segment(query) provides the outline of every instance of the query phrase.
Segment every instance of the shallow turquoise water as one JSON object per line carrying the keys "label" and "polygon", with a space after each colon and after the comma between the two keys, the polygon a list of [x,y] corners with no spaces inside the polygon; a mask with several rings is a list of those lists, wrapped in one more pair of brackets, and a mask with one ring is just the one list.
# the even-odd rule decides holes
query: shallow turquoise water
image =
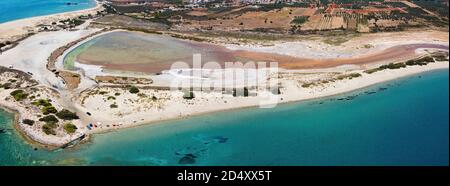
{"label": "shallow turquoise water", "polygon": [[[11,21],[24,18],[39,16],[72,11],[85,9],[90,8],[95,6],[95,0],[0,0],[0,23]],[[67,5],[68,2],[78,4]]]}
{"label": "shallow turquoise water", "polygon": [[[67,164],[96,165],[179,165],[179,161],[187,154],[193,154],[195,162],[193,165],[448,165],[449,155],[449,98],[449,74],[447,69],[412,76],[334,97],[298,103],[280,105],[274,109],[247,109],[210,114],[183,120],[173,121],[123,130],[111,133],[96,135],[91,143],[72,149],[55,152],[49,152],[40,149],[35,151],[14,133],[8,134],[0,134],[0,164],[15,165]],[[11,116],[1,112],[0,127],[10,127]]]}

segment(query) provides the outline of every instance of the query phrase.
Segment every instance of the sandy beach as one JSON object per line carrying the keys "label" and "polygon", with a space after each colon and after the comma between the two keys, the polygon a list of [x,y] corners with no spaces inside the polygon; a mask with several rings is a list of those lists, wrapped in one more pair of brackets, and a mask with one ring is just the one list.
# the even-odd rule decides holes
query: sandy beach
{"label": "sandy beach", "polygon": [[30,33],[35,33],[38,31],[36,26],[42,24],[50,24],[53,22],[57,22],[61,20],[78,17],[82,15],[95,14],[99,11],[103,10],[102,4],[96,1],[96,6],[92,8],[77,11],[67,12],[56,14],[26,18],[18,20],[2,23],[0,25],[0,42],[9,41],[14,41],[19,39],[25,36]]}

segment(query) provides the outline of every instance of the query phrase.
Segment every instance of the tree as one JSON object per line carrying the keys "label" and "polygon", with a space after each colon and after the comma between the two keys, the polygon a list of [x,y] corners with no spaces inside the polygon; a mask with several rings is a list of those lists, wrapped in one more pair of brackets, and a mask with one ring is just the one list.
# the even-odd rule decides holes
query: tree
{"label": "tree", "polygon": [[10,93],[11,97],[12,95],[16,101],[20,101],[24,99],[29,95],[22,90],[18,89],[19,90],[16,90]]}
{"label": "tree", "polygon": [[66,109],[64,109],[60,111],[55,114],[58,118],[66,120],[70,120],[79,119],[79,118],[75,112],[72,112]]}
{"label": "tree", "polygon": [[69,122],[70,123],[66,123],[63,127],[65,131],[69,134],[72,134],[76,132],[77,128],[75,125]]}
{"label": "tree", "polygon": [[42,128],[43,132],[48,135],[56,135],[56,132],[53,130],[58,126],[54,123],[47,123],[43,125]]}
{"label": "tree", "polygon": [[139,89],[137,87],[133,86],[131,86],[129,90],[130,93],[134,94],[139,93]]}
{"label": "tree", "polygon": [[41,110],[44,115],[47,115],[51,113],[57,113],[57,111],[55,107],[51,106],[46,106],[41,109]]}
{"label": "tree", "polygon": [[26,124],[30,126],[31,126],[36,122],[33,120],[27,119],[23,119],[25,120],[22,120],[22,123]]}
{"label": "tree", "polygon": [[53,115],[48,115],[46,116],[45,116],[39,119],[39,121],[42,121],[48,123],[57,123],[59,120]]}

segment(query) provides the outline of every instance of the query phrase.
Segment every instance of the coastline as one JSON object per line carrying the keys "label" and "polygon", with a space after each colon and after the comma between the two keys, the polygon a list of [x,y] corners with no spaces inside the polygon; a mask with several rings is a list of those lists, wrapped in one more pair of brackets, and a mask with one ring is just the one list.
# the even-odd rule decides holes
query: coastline
{"label": "coastline", "polygon": [[94,0],[96,4],[94,7],[86,9],[72,11],[53,14],[47,15],[30,17],[16,20],[8,21],[9,22],[0,23],[0,42],[7,41],[15,40],[19,40],[23,37],[31,33],[35,33],[35,27],[40,24],[50,23],[55,21],[60,20],[77,17],[81,15],[96,13],[98,11],[102,10],[102,3],[96,0]]}
{"label": "coastline", "polygon": [[23,139],[25,140],[25,142],[29,144],[35,148],[37,147],[51,151],[56,149],[59,147],[49,144],[45,144],[38,141],[34,139],[30,136],[23,130],[21,129],[20,125],[21,113],[17,110],[9,107],[5,105],[0,102],[0,108],[10,114],[14,115],[12,123],[13,127],[15,132],[18,132],[19,136]]}
{"label": "coastline", "polygon": [[[81,133],[88,135],[81,143],[88,141],[91,134],[103,133],[128,128],[171,120],[177,120],[208,113],[257,107],[262,99],[255,97],[238,97],[227,95],[221,95],[213,93],[208,95],[201,95],[191,100],[184,100],[181,91],[159,91],[141,89],[143,94],[150,95],[156,95],[159,99],[151,103],[145,103],[133,102],[127,105],[125,100],[139,99],[135,94],[131,94],[125,89],[106,87],[97,83],[85,85],[75,91],[67,90],[64,84],[60,82],[60,77],[55,78],[55,74],[48,69],[49,58],[55,51],[81,38],[86,37],[63,51],[55,60],[55,70],[63,70],[60,63],[68,52],[93,38],[109,32],[102,32],[92,35],[88,35],[100,30],[88,28],[86,24],[76,31],[62,31],[39,33],[20,43],[18,47],[4,53],[0,58],[6,61],[3,66],[13,65],[17,69],[34,74],[33,78],[46,87],[54,90],[59,97],[55,99],[58,109],[66,108],[76,112],[82,118],[75,123]],[[282,79],[283,87],[280,104],[291,103],[324,98],[350,92],[380,83],[416,74],[439,69],[449,69],[448,61],[431,63],[424,66],[410,66],[400,69],[384,70],[371,74],[367,74],[363,71],[381,64],[387,64],[386,61],[377,61],[377,63],[358,65],[342,65],[330,68],[291,70],[279,69],[286,76],[292,75],[293,79]],[[56,136],[44,135],[39,125],[33,128],[20,125],[20,119],[25,116],[19,112],[26,112],[25,105],[14,101],[0,100],[0,107],[15,107],[20,108],[16,113],[14,126],[24,137],[27,142],[50,150],[55,147],[63,145],[72,140],[77,136],[62,135]],[[326,71],[330,74],[337,73],[341,74],[360,73],[362,77],[334,81],[317,87],[301,88],[299,82],[303,83],[310,78],[314,79],[326,77],[325,73],[320,71]],[[112,91],[120,91],[122,95],[116,96],[120,110],[110,108],[110,102],[100,95],[94,95],[88,99],[87,105],[83,103],[89,91],[96,91],[104,88]],[[39,50],[38,54],[23,54],[19,51]],[[100,126],[90,130],[85,126],[90,122]],[[27,118],[36,118],[37,112],[25,114]],[[427,53],[427,51],[416,50],[415,55]],[[86,83],[87,77],[82,75],[81,84]],[[302,77],[310,72],[312,77]],[[432,42],[432,38],[425,38],[425,41]],[[87,116],[86,113],[92,113],[92,116]],[[388,62],[398,62],[393,59]],[[55,37],[49,41],[48,37]],[[441,39],[447,41],[448,37]],[[4,95],[9,98],[9,93]]]}
{"label": "coastline", "polygon": [[[449,68],[448,62],[437,62],[440,63],[447,63],[442,66],[428,69],[417,70],[417,71],[407,72],[403,74],[381,80],[380,81],[372,82],[363,86],[356,87],[338,92],[319,96],[313,97],[304,98],[287,100],[279,102],[278,104],[289,104],[302,103],[300,102],[315,100],[338,96],[342,94],[350,93],[351,92],[360,90],[368,87],[378,85],[376,84],[381,84],[403,78],[429,72],[447,69]],[[180,120],[195,116],[199,116],[212,113],[231,111],[258,107],[257,103],[254,104],[247,105],[241,106],[237,106],[230,108],[216,109],[218,110],[209,109],[211,110],[192,113],[181,116],[171,117],[167,117],[163,119],[144,121],[138,122],[131,125],[127,125],[123,127],[110,128],[97,130],[89,133],[91,135],[99,134],[117,131],[121,129],[140,127],[140,126],[147,125],[157,124],[163,122]]]}
{"label": "coastline", "polygon": [[[155,125],[162,124],[168,121],[175,121],[185,119],[192,117],[199,116],[211,113],[223,112],[232,111],[243,110],[251,108],[257,108],[259,105],[250,105],[246,106],[239,106],[231,108],[222,109],[214,110],[210,111],[198,112],[184,116],[162,119],[158,120],[138,122],[133,125],[123,127],[106,129],[104,130],[98,130],[94,132],[89,133],[82,141],[74,146],[69,147],[72,148],[76,148],[77,146],[92,142],[92,138],[97,134],[101,134],[118,131],[122,129],[140,127],[144,125]],[[440,63],[447,63],[447,64],[443,66],[404,73],[400,75],[392,77],[352,89],[348,89],[344,91],[332,94],[331,94],[303,99],[289,100],[278,103],[283,105],[287,104],[295,104],[307,101],[310,101],[324,99],[331,97],[336,97],[340,95],[349,93],[363,89],[372,86],[374,86],[399,79],[405,78],[425,73],[447,69],[449,68],[448,63],[446,62],[437,62]],[[51,151],[60,147],[58,146],[45,144],[35,140],[28,135],[25,131],[21,130],[19,125],[20,117],[21,116],[19,111],[10,108],[4,104],[0,104],[0,108],[10,113],[14,114],[14,119],[13,124],[14,128],[18,131],[21,137],[28,143],[34,147],[39,147]]]}

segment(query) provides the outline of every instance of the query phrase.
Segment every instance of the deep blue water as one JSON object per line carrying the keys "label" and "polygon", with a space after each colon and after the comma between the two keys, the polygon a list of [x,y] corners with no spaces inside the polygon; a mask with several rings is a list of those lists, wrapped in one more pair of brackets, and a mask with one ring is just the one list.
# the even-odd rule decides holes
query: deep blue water
{"label": "deep blue water", "polygon": [[[52,14],[79,10],[94,7],[96,2],[93,0],[0,0],[0,23],[6,22],[19,19]],[[68,2],[78,4],[67,5]]]}
{"label": "deep blue water", "polygon": [[[35,151],[28,145],[13,131],[9,134],[0,134],[0,164],[15,165],[67,164],[96,165],[179,165],[180,159],[191,153],[195,161],[194,165],[449,165],[449,73],[447,69],[412,76],[366,88],[361,90],[328,98],[296,103],[280,105],[273,109],[262,109],[256,108],[216,113],[180,120],[121,130],[117,132],[96,135],[91,143],[73,149],[51,152],[40,149]],[[10,127],[12,116],[2,112],[0,119],[0,127]],[[349,98],[349,100],[337,100],[341,98]]]}

